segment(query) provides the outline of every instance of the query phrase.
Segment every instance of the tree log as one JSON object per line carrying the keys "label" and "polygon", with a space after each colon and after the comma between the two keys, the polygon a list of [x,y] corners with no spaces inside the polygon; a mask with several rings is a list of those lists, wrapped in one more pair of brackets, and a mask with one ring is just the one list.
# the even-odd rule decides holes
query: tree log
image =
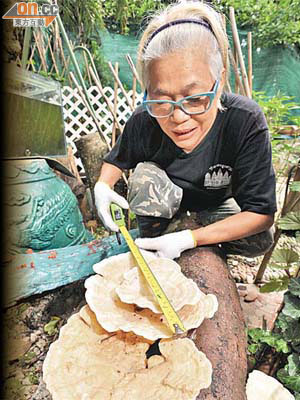
{"label": "tree log", "polygon": [[244,320],[239,298],[235,283],[229,271],[221,251],[218,247],[198,247],[183,254],[178,261],[184,274],[195,281],[200,289],[206,294],[210,293],[215,294],[218,300],[219,307],[213,318],[205,320],[199,328],[193,331],[190,335],[199,350],[204,352],[213,365],[213,374],[212,385],[207,390],[202,390],[196,400],[246,400],[245,388],[247,372],[247,360],[246,351],[247,343]]}
{"label": "tree log", "polygon": [[102,141],[98,133],[97,132],[86,135],[75,141],[76,147],[85,170],[88,185],[91,191],[92,196],[93,198],[93,189],[96,182],[99,176],[101,167],[103,162],[103,158],[108,151],[107,144]]}

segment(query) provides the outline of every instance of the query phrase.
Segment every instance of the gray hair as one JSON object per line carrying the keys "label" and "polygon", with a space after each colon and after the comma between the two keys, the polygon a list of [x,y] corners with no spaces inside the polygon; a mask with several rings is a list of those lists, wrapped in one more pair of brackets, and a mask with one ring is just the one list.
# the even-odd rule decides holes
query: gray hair
{"label": "gray hair", "polygon": [[[214,10],[211,6],[202,2],[193,0],[179,0],[178,2],[169,6],[151,20],[141,38],[139,46],[137,67],[145,89],[149,84],[149,69],[151,62],[164,56],[181,50],[199,48],[200,50],[199,54],[207,64],[213,79],[220,79],[223,68],[228,76],[229,71],[228,52],[228,39],[222,21],[221,15]],[[189,19],[206,21],[212,29],[210,30],[206,27],[196,23],[188,23],[173,25],[161,31],[157,34],[149,41],[149,39],[156,30],[165,24],[180,19]]]}

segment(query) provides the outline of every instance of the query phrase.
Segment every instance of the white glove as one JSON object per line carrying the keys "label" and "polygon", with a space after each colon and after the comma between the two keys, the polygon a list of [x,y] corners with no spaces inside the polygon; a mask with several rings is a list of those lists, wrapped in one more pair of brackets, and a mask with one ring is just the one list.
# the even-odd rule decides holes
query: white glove
{"label": "white glove", "polygon": [[111,215],[110,208],[110,203],[115,203],[121,207],[127,209],[130,207],[126,199],[121,196],[109,187],[109,185],[103,182],[97,182],[94,188],[95,202],[96,207],[100,218],[104,224],[105,228],[111,231],[118,232],[119,228],[113,220]]}
{"label": "white glove", "polygon": [[177,232],[168,234],[154,238],[139,238],[135,240],[136,245],[141,248],[147,250],[156,250],[156,254],[160,257],[163,257],[173,259],[179,257],[182,252],[188,249],[196,248],[197,244],[193,234],[191,230],[185,230]]}

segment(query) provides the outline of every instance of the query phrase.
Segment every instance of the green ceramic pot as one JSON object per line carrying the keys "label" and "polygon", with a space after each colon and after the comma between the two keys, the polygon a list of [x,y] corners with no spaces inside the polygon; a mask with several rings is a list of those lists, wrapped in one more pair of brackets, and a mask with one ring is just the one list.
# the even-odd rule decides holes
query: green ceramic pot
{"label": "green ceramic pot", "polygon": [[9,254],[23,253],[29,250],[38,251],[65,247],[88,242],[92,237],[85,228],[76,197],[68,185],[53,172],[44,159],[26,160],[6,161],[4,166],[5,174],[5,223],[7,250]]}

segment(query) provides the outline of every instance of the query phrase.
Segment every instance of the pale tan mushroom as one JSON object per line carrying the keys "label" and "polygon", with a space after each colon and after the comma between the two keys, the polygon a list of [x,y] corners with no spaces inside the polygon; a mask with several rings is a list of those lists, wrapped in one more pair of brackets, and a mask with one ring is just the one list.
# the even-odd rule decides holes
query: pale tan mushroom
{"label": "pale tan mushroom", "polygon": [[255,400],[259,399],[264,400],[295,400],[294,396],[278,381],[274,378],[258,370],[253,370],[249,375],[246,387],[247,400]]}
{"label": "pale tan mushroom", "polygon": [[[86,292],[85,294],[86,300],[91,309],[96,315],[98,321],[103,328],[110,332],[121,330],[127,332],[131,331],[138,335],[146,338],[152,340],[171,337],[173,333],[169,327],[164,315],[155,313],[148,309],[139,309],[134,305],[121,302],[115,291],[116,287],[116,283],[99,275],[95,275],[88,278],[85,282]],[[197,328],[205,318],[211,318],[216,310],[217,306],[217,301],[215,295],[202,295],[197,304],[184,306],[177,312],[183,323],[186,329]]]}
{"label": "pale tan mushroom", "polygon": [[[123,275],[132,268],[137,266],[137,262],[131,252],[127,252],[110,257],[103,260],[93,266],[95,272],[110,280],[118,285],[123,281]],[[158,258],[151,252],[142,250],[141,250],[141,252],[147,263]]]}
{"label": "pale tan mushroom", "polygon": [[[171,259],[159,258],[149,262],[149,266],[169,300],[175,310],[179,310],[186,304],[194,305],[201,299],[201,293],[198,287],[194,281],[185,277],[181,271],[180,265]],[[116,292],[122,302],[139,305],[139,307],[152,309],[151,310],[156,313],[161,313],[161,309],[150,287],[139,268],[135,267],[124,273],[120,286],[116,287]]]}
{"label": "pale tan mushroom", "polygon": [[195,400],[201,389],[206,388],[211,384],[212,369],[211,364],[204,354],[197,350],[193,342],[188,338],[165,341],[159,345],[162,356],[155,355],[146,362],[146,353],[150,342],[131,334],[120,332],[112,334],[105,332],[97,322],[93,314],[86,305],[80,313],[73,315],[61,330],[58,340],[51,345],[43,365],[43,379],[54,400],[171,400]]}

